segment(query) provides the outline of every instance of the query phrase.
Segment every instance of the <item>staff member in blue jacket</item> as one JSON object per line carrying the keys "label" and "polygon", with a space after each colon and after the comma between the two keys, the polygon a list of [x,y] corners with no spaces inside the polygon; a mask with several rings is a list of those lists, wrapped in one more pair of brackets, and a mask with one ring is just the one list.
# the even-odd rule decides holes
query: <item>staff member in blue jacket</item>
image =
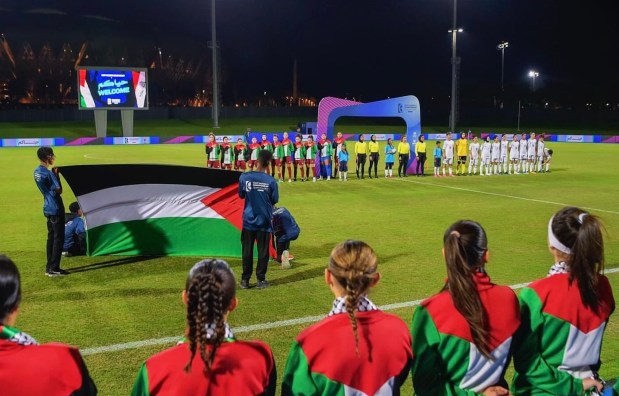
{"label": "staff member in blue jacket", "polygon": [[258,154],[256,171],[245,172],[240,176],[238,194],[240,198],[245,200],[243,214],[243,224],[241,236],[242,250],[242,263],[243,269],[240,286],[243,290],[249,288],[249,280],[253,272],[253,244],[257,242],[258,260],[256,268],[257,288],[261,289],[269,286],[266,275],[269,258],[269,245],[272,229],[272,217],[273,207],[278,201],[279,197],[277,183],[273,177],[266,173],[273,154],[267,150],[261,150]]}
{"label": "staff member in blue jacket", "polygon": [[85,231],[85,224],[82,217],[83,213],[78,203],[79,202],[74,202],[69,205],[69,209],[71,213],[71,217],[65,216],[68,220],[65,225],[64,245],[62,255],[67,257],[79,255],[84,255],[86,252]]}
{"label": "staff member in blue jacket", "polygon": [[297,239],[300,233],[300,229],[294,218],[286,208],[282,207],[273,207],[273,233],[275,240],[277,255],[277,261],[281,262],[281,267],[284,269],[290,268],[290,242]]}
{"label": "staff member in blue jacket", "polygon": [[40,165],[34,170],[34,179],[37,186],[42,194],[44,199],[43,208],[43,213],[47,220],[47,238],[46,251],[47,261],[45,274],[50,277],[64,275],[68,274],[68,272],[60,268],[60,263],[64,239],[64,225],[65,227],[64,214],[65,209],[62,198],[62,187],[58,173],[58,167],[53,167],[51,171],[49,167],[54,165],[56,157],[51,147],[44,146],[37,149],[37,155],[40,161]]}

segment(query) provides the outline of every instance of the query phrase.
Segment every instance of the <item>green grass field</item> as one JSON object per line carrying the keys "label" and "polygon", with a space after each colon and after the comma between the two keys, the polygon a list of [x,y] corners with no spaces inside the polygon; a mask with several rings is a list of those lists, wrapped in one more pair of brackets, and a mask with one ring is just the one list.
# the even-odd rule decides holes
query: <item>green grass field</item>
{"label": "green grass field", "polygon": [[[512,285],[544,277],[552,261],[546,242],[546,224],[551,215],[565,204],[585,207],[603,219],[608,232],[606,243],[606,268],[619,268],[619,220],[617,170],[619,166],[619,145],[569,144],[547,143],[555,151],[552,174],[479,177],[377,179],[350,182],[286,183],[280,185],[281,205],[291,209],[302,229],[301,237],[291,245],[296,258],[292,269],[284,271],[272,264],[267,275],[273,286],[265,290],[238,290],[240,306],[229,318],[233,327],[266,324],[284,320],[326,314],[333,298],[322,280],[331,247],[347,238],[367,241],[377,251],[382,280],[370,297],[379,305],[407,302],[425,298],[441,289],[446,273],[441,257],[442,233],[452,222],[465,218],[479,221],[488,233],[491,255],[488,271],[496,283]],[[61,266],[73,272],[70,276],[50,279],[44,276],[46,230],[41,208],[42,198],[33,181],[32,172],[38,164],[35,148],[0,149],[1,182],[3,187],[1,223],[5,230],[0,242],[0,252],[9,255],[20,267],[23,283],[23,300],[17,325],[42,342],[61,341],[84,349],[182,335],[184,328],[184,311],[180,296],[188,269],[202,257],[169,257],[126,259],[115,257],[85,257],[63,258]],[[56,147],[57,165],[113,163],[160,163],[202,166],[204,161],[202,145],[181,145]],[[168,343],[110,352],[87,354],[86,361],[102,395],[128,395],[140,364],[149,356],[172,345]],[[264,339],[273,349],[279,373],[283,370],[290,342],[307,323],[236,333],[239,339]],[[604,338],[602,377],[619,376],[619,323],[612,317]],[[392,311],[409,324],[415,307],[409,305]],[[609,278],[617,296],[619,292],[619,273],[612,273]],[[240,259],[229,259],[233,269],[239,275]],[[64,201],[68,205],[73,199],[71,191],[65,187]],[[411,394],[410,381],[403,394]],[[426,172],[432,173],[429,163]]]}

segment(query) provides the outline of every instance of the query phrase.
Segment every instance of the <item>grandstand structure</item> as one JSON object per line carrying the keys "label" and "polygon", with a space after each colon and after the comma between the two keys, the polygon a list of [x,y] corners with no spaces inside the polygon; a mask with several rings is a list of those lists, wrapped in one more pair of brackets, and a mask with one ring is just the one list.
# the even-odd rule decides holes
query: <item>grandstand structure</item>
{"label": "grandstand structure", "polygon": [[[111,66],[144,67],[149,69],[150,92],[150,104],[157,106],[209,106],[212,99],[211,56],[206,44],[183,37],[174,37],[173,33],[161,36],[138,33],[136,29],[107,18],[93,15],[83,16],[75,24],[75,15],[69,15],[61,11],[48,9],[19,14],[20,24],[6,27],[0,38],[0,104],[4,106],[27,105],[50,107],[77,103],[76,66]],[[53,25],[52,33],[41,27]],[[224,66],[220,81],[226,77]]]}

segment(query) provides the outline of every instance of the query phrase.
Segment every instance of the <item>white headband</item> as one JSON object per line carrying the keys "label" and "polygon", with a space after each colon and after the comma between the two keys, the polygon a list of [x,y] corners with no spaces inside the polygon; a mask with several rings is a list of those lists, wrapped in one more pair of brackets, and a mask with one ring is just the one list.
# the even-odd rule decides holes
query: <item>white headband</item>
{"label": "white headband", "polygon": [[550,220],[548,224],[548,241],[551,247],[552,247],[566,254],[571,254],[571,249],[562,244],[557,238],[554,234],[552,230],[552,224],[554,217],[554,215]]}

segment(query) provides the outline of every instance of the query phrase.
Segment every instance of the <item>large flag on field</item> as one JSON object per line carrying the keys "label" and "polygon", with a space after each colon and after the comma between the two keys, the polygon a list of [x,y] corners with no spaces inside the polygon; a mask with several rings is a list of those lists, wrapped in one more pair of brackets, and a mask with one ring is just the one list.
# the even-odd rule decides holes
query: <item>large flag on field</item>
{"label": "large flag on field", "polygon": [[85,165],[60,167],[60,171],[73,191],[85,215],[87,248],[88,255],[185,255],[241,257],[240,235],[242,227],[243,200],[238,197],[238,186],[239,172],[183,166],[138,164],[120,165]]}

